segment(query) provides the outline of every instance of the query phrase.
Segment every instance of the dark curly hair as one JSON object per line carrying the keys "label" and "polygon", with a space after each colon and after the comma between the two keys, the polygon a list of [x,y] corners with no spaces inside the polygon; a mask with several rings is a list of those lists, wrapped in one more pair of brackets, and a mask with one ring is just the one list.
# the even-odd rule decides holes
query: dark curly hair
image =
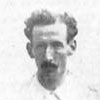
{"label": "dark curly hair", "polygon": [[77,24],[76,20],[72,17],[71,17],[67,15],[69,14],[65,13],[62,15],[58,14],[60,15],[55,15],[55,16],[51,14],[51,13],[46,10],[43,10],[39,11],[33,12],[31,16],[25,21],[26,27],[24,30],[24,32],[26,36],[30,41],[31,43],[32,39],[32,31],[34,27],[34,26],[39,25],[47,25],[54,24],[59,16],[61,22],[65,23],[66,27],[67,25],[67,30],[66,34],[68,34],[68,36],[66,40],[66,43],[69,43],[72,39],[73,41],[73,38],[77,35],[78,31],[77,26],[76,28]]}

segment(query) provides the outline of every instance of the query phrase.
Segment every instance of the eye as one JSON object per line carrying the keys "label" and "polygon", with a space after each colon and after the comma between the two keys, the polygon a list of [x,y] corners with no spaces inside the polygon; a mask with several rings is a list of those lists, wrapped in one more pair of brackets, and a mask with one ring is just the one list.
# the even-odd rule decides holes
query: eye
{"label": "eye", "polygon": [[64,47],[62,43],[57,41],[58,42],[53,42],[52,45],[55,49],[59,49]]}
{"label": "eye", "polygon": [[45,50],[46,46],[46,44],[41,42],[42,43],[37,44],[36,49],[37,50],[41,50],[39,51]]}
{"label": "eye", "polygon": [[43,47],[43,44],[40,44],[36,46],[36,49],[43,49],[44,45]]}

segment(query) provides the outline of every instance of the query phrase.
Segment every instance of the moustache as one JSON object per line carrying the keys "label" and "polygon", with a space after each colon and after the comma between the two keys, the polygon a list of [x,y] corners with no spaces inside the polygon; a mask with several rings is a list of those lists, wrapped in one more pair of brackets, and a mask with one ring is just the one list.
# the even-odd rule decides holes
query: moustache
{"label": "moustache", "polygon": [[45,61],[41,64],[41,68],[45,71],[47,71],[51,72],[57,70],[58,66],[55,64],[49,61]]}

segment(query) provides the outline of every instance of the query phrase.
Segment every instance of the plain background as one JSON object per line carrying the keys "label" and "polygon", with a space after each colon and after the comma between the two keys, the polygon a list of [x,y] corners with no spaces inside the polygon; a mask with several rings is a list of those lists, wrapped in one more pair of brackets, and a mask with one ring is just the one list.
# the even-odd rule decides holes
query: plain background
{"label": "plain background", "polygon": [[76,37],[77,43],[77,49],[73,56],[68,59],[68,63],[70,71],[80,78],[80,80],[85,80],[86,83],[83,84],[89,84],[95,88],[100,90],[100,0],[0,0],[0,100],[7,99],[12,92],[11,93],[9,92],[13,90],[13,88],[19,88],[20,84],[22,84],[28,80],[29,80],[32,75],[36,70],[35,64],[33,59],[30,59],[29,55],[28,55],[25,47],[28,40],[25,36],[23,31],[25,27],[24,22],[27,17],[29,17],[32,12],[32,11],[43,8],[52,11],[56,13],[63,13],[65,10],[69,14],[71,15],[77,20],[78,34]]}

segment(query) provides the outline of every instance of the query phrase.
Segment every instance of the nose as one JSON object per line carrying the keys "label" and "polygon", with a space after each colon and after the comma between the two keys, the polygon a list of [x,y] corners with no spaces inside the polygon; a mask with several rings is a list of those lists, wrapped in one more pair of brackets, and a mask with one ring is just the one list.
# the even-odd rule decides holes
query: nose
{"label": "nose", "polygon": [[49,46],[48,46],[46,50],[46,58],[47,60],[52,61],[53,59],[53,48]]}

